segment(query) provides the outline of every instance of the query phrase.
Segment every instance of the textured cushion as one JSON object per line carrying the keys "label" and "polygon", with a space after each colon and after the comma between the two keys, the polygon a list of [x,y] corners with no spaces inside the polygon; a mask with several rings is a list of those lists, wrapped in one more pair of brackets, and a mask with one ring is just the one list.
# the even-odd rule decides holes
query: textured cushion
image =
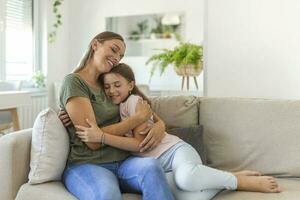
{"label": "textured cushion", "polygon": [[68,134],[66,130],[54,111],[49,108],[40,112],[36,119],[33,127],[32,136],[31,157],[30,164],[29,183],[33,184],[42,183],[48,181],[61,180],[61,176],[65,167],[69,150],[69,139]]}
{"label": "textured cushion", "polygon": [[300,101],[280,100],[246,99],[236,98],[202,98],[200,105],[200,121],[204,128],[204,133],[203,137],[207,155],[207,161],[210,166],[230,171],[236,171],[244,169],[249,169],[258,170],[265,174],[273,175],[279,177],[300,177],[300,147],[299,143],[300,139]]}
{"label": "textured cushion", "polygon": [[193,96],[167,96],[163,97],[154,97],[150,98],[153,111],[160,117],[161,117],[164,122],[166,123],[167,127],[167,128],[182,127],[189,127],[198,125],[198,114],[199,102],[198,98],[197,98]]}
{"label": "textured cushion", "polygon": [[300,194],[300,189],[299,191],[300,185],[300,180],[299,178],[295,179],[282,178],[278,178],[277,181],[283,191],[284,192],[278,193],[262,193],[254,192],[234,191],[225,191],[218,194],[213,200],[299,200]]}
{"label": "textured cushion", "polygon": [[191,127],[175,128],[168,130],[168,133],[174,135],[175,135],[180,138],[184,141],[188,143],[196,149],[196,150],[199,154],[202,160],[203,164],[207,163],[206,162],[206,156],[204,147],[203,142],[203,127],[201,126],[194,126],[196,127]]}
{"label": "textured cushion", "polygon": [[[16,200],[77,200],[77,198],[67,191],[67,190],[64,185],[60,182],[50,182],[46,183],[37,185],[24,184],[20,189],[16,198]],[[135,194],[127,194],[122,194],[123,200],[142,200],[141,195]]]}

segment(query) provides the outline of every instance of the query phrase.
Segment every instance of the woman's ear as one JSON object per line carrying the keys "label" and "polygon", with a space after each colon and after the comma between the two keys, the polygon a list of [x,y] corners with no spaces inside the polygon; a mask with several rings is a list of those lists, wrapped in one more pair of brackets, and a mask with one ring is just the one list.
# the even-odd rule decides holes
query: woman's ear
{"label": "woman's ear", "polygon": [[92,46],[91,44],[93,50],[96,51],[98,47],[99,43],[95,38],[92,42]]}

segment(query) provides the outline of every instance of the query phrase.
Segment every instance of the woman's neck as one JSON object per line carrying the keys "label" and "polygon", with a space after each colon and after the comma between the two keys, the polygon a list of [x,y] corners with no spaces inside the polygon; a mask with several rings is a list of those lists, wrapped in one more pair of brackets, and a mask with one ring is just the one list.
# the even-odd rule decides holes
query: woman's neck
{"label": "woman's neck", "polygon": [[98,79],[100,75],[99,71],[96,70],[96,67],[93,67],[91,64],[87,64],[82,70],[78,72],[84,80],[93,85],[98,85]]}

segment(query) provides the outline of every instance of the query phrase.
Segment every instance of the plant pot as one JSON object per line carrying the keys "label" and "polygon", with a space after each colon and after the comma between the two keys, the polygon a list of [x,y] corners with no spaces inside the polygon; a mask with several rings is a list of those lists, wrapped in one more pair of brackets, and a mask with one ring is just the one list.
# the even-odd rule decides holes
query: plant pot
{"label": "plant pot", "polygon": [[200,61],[196,69],[193,65],[187,65],[183,67],[178,67],[174,66],[174,69],[177,75],[182,76],[196,76],[200,75],[200,72],[201,74],[203,68],[203,64],[202,61]]}

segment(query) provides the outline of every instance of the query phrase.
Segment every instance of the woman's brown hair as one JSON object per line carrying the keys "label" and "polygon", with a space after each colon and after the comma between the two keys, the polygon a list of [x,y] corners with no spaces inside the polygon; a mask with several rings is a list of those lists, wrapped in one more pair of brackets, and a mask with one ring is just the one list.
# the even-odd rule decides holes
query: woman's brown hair
{"label": "woman's brown hair", "polygon": [[[118,74],[125,78],[126,80],[130,82],[133,81],[136,83],[135,80],[135,76],[133,71],[131,68],[131,67],[124,63],[119,63],[119,64],[113,67],[110,71],[110,72],[105,73],[100,75],[99,79],[102,86],[104,85],[104,77],[106,74],[113,73]],[[132,92],[131,90],[131,94],[135,94],[141,97],[145,100],[146,100],[149,105],[151,105],[151,103],[149,99],[142,93],[136,85],[135,83]]]}
{"label": "woman's brown hair", "polygon": [[92,44],[94,40],[96,40],[100,43],[102,43],[109,40],[116,39],[120,40],[125,44],[122,36],[118,34],[113,32],[105,31],[106,32],[102,32],[95,36],[91,41],[87,50],[84,55],[80,61],[78,66],[73,70],[73,74],[74,73],[81,71],[86,65],[88,61],[92,58],[94,54],[94,49],[93,51]]}

